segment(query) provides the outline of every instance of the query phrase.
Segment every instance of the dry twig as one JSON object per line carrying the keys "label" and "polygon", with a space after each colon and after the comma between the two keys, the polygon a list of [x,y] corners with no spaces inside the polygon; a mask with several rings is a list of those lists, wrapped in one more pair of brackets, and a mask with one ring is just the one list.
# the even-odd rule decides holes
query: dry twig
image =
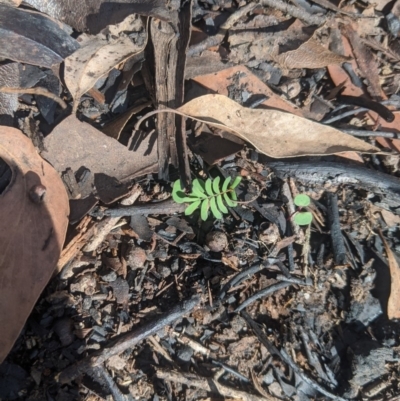
{"label": "dry twig", "polygon": [[28,88],[8,87],[2,86],[4,87],[0,87],[0,92],[5,93],[13,93],[30,94],[44,96],[49,98],[53,100],[57,103],[64,109],[68,107],[66,103],[58,96],[44,88],[40,87]]}
{"label": "dry twig", "polygon": [[218,382],[212,378],[204,378],[193,374],[174,371],[169,371],[160,369],[155,373],[158,378],[173,382],[177,382],[185,385],[202,389],[212,393],[216,393],[226,397],[238,399],[245,401],[275,401],[276,399],[271,396],[270,398],[262,397],[228,387]]}

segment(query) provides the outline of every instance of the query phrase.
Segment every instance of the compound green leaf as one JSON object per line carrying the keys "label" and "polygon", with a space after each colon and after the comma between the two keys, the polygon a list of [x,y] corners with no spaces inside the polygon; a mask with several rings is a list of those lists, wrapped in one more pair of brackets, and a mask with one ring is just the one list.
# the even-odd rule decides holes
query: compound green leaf
{"label": "compound green leaf", "polygon": [[215,218],[220,219],[222,218],[222,214],[218,208],[216,202],[216,197],[212,197],[210,200],[210,205],[211,211]]}
{"label": "compound green leaf", "polygon": [[294,199],[294,204],[299,207],[307,207],[310,203],[310,198],[308,195],[304,194],[298,194],[300,195],[296,195]]}
{"label": "compound green leaf", "polygon": [[234,180],[232,184],[230,186],[231,189],[233,189],[237,187],[241,181],[242,179],[242,177],[238,176],[234,179]]}
{"label": "compound green leaf", "polygon": [[228,213],[228,210],[225,205],[223,201],[222,196],[220,193],[216,198],[217,203],[219,210],[223,213]]}
{"label": "compound green leaf", "polygon": [[185,210],[185,215],[188,216],[192,214],[200,206],[201,200],[197,200],[188,206]]}
{"label": "compound green leaf", "polygon": [[206,221],[208,217],[209,209],[209,200],[208,198],[204,200],[203,199],[201,206],[201,219],[204,221]]}
{"label": "compound green leaf", "polygon": [[294,221],[299,225],[308,225],[312,222],[313,216],[311,212],[298,212],[294,217]]}
{"label": "compound green leaf", "polygon": [[227,191],[229,183],[230,183],[231,179],[231,178],[229,175],[225,180],[222,187],[222,191],[220,192],[224,192]]}
{"label": "compound green leaf", "polygon": [[216,194],[220,193],[219,185],[220,181],[220,176],[217,176],[213,181],[213,188],[214,194]]}

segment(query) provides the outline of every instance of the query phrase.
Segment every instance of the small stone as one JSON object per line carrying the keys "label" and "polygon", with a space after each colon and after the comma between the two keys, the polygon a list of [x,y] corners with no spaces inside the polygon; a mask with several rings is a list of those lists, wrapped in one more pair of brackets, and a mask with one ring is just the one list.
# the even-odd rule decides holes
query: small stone
{"label": "small stone", "polygon": [[75,338],[75,336],[73,333],[73,321],[69,318],[61,318],[63,319],[58,319],[55,323],[53,329],[54,331],[57,335],[58,336],[62,346],[67,346],[71,344]]}
{"label": "small stone", "polygon": [[126,256],[127,264],[133,269],[142,268],[144,265],[147,259],[147,257],[146,253],[142,248],[134,246],[131,246],[128,250]]}
{"label": "small stone", "polygon": [[117,276],[116,272],[113,271],[105,275],[101,276],[102,280],[106,282],[112,282],[116,280],[117,278]]}
{"label": "small stone", "polygon": [[208,233],[206,237],[206,244],[212,252],[220,252],[227,248],[228,244],[228,240],[226,235],[223,232],[219,231],[215,231]]}
{"label": "small stone", "polygon": [[165,278],[171,275],[171,269],[165,265],[161,264],[157,266],[157,272],[162,276],[160,277]]}
{"label": "small stone", "polygon": [[189,362],[191,358],[193,355],[193,349],[188,346],[183,346],[182,349],[181,347],[177,353],[178,360],[179,359],[184,362]]}
{"label": "small stone", "polygon": [[76,282],[70,285],[70,290],[72,293],[79,292],[85,293],[87,295],[93,295],[96,290],[96,287],[97,283],[95,277],[91,274],[83,274],[85,275],[79,277],[76,281]]}
{"label": "small stone", "polygon": [[107,364],[110,368],[118,370],[123,370],[126,364],[126,360],[122,358],[118,355],[115,355],[113,356],[107,360]]}
{"label": "small stone", "polygon": [[270,244],[274,244],[280,240],[280,236],[279,229],[277,225],[273,223],[271,223],[268,228],[262,231],[259,236],[260,241],[261,241],[269,245]]}

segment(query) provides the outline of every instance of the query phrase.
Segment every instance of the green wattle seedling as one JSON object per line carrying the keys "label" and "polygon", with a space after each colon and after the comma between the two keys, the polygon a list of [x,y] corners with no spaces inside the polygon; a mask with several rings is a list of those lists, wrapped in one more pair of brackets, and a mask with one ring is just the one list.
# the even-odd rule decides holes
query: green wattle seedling
{"label": "green wattle seedling", "polygon": [[[311,224],[313,217],[312,213],[308,211],[303,212],[302,211],[298,212],[294,215],[294,220],[299,226],[307,225]],[[311,201],[309,196],[305,194],[298,194],[294,199],[294,203],[297,207],[302,208],[309,206]]]}
{"label": "green wattle seedling", "polygon": [[230,176],[225,179],[221,185],[221,180],[219,176],[214,179],[208,179],[204,181],[200,179],[194,179],[192,183],[192,190],[190,194],[186,194],[181,187],[180,180],[175,181],[173,185],[172,196],[173,200],[178,203],[189,203],[188,207],[185,210],[185,215],[190,215],[199,208],[202,221],[207,220],[210,211],[215,218],[220,219],[228,212],[227,206],[232,207],[237,207],[237,197],[235,189],[239,184],[241,180],[241,177],[236,177],[233,181]]}

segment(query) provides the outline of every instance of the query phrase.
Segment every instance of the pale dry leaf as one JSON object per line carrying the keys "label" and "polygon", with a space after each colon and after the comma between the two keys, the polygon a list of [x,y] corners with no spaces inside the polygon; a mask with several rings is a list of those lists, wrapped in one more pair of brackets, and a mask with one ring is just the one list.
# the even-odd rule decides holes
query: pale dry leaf
{"label": "pale dry leaf", "polygon": [[[0,261],[0,364],[4,359],[18,336],[43,289],[52,275],[62,250],[68,223],[69,203],[64,186],[57,172],[39,156],[31,141],[17,129],[6,127],[0,127],[0,156],[10,167],[12,174],[11,182],[0,196],[0,242],[2,246]],[[39,196],[45,192],[44,197]]]}
{"label": "pale dry leaf", "polygon": [[[74,100],[74,110],[76,110],[80,97],[93,87],[98,79],[105,75],[112,69],[132,56],[142,51],[146,44],[147,38],[145,33],[143,24],[139,17],[135,15],[135,19],[131,24],[131,30],[137,33],[135,41],[130,36],[122,35],[114,40],[115,35],[105,35],[101,33],[94,37],[82,36],[82,41],[81,48],[65,59],[65,71],[64,76],[65,82]],[[127,24],[122,24],[125,30]]]}
{"label": "pale dry leaf", "polygon": [[400,268],[398,263],[380,229],[379,230],[379,234],[381,238],[384,245],[387,256],[389,267],[391,279],[391,286],[390,295],[388,300],[387,311],[388,317],[391,321],[391,319],[400,319]]}
{"label": "pale dry leaf", "polygon": [[322,155],[335,154],[347,151],[355,151],[367,153],[377,153],[379,149],[363,141],[329,126],[323,125],[289,113],[276,110],[254,109],[245,108],[227,97],[220,95],[206,95],[194,99],[174,111],[183,115],[222,129],[228,130],[253,145],[259,152],[275,158],[293,157],[307,155]]}
{"label": "pale dry leaf", "polygon": [[322,68],[332,64],[339,64],[348,61],[348,57],[332,52],[323,46],[313,37],[296,49],[291,51],[286,52],[274,57],[276,61],[283,67],[287,69],[304,68],[308,68],[312,69],[317,68]]}

